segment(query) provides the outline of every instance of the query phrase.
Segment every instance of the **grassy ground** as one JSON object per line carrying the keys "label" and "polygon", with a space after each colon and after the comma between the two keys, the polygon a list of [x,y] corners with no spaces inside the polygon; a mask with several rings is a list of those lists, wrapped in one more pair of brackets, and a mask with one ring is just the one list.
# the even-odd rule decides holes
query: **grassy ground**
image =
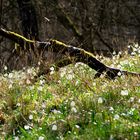
{"label": "grassy ground", "polygon": [[[137,77],[123,76],[112,81],[101,76],[102,77],[94,80],[95,71],[91,69],[87,66],[81,63],[65,67],[56,72],[51,67],[51,73],[44,77],[40,77],[36,82],[32,82],[33,75],[35,75],[34,69],[29,69],[25,72],[21,71],[2,74],[0,76],[0,99],[1,97],[0,106],[0,138],[3,140],[13,140],[11,139],[20,140],[91,140],[97,139],[102,140],[129,140],[129,139],[133,140],[140,139],[140,78]],[[102,59],[103,62],[114,67],[118,67],[126,70],[140,72],[140,56],[132,54],[135,56],[125,55],[120,58],[119,55],[114,55],[113,59],[105,58]]]}

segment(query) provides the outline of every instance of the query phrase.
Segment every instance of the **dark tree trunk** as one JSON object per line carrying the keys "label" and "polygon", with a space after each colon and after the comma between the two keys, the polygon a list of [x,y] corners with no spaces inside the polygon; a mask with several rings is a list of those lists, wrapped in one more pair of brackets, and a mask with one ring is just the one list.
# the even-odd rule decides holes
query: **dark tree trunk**
{"label": "dark tree trunk", "polygon": [[2,14],[2,6],[3,0],[0,0],[0,26],[1,26]]}
{"label": "dark tree trunk", "polygon": [[23,35],[27,38],[38,40],[39,40],[38,26],[37,22],[36,13],[34,6],[31,0],[17,0],[17,1],[19,8],[19,14],[21,19],[22,27]]}

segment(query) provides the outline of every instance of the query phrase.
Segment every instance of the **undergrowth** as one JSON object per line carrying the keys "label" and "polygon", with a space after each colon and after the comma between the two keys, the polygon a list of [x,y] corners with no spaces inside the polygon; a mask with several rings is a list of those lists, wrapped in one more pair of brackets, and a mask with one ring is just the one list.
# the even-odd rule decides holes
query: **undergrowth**
{"label": "undergrowth", "polygon": [[[14,71],[10,73],[6,72],[7,69],[5,65],[5,74],[0,74],[0,96],[1,100],[0,105],[0,139],[11,140],[62,140],[90,140],[99,139],[103,140],[107,139],[114,140],[135,139],[140,139],[140,77],[122,76],[111,81],[103,76],[94,80],[94,76],[96,72],[87,66],[81,63],[76,63],[60,69],[59,71],[54,71],[53,67],[50,68],[51,72],[47,75],[39,77],[35,82],[34,77],[36,73],[34,68],[27,69],[26,71]],[[104,58],[101,60],[106,64],[126,70],[131,71],[140,72],[140,56],[136,53],[132,55],[127,54],[122,57],[120,55],[114,55],[112,59]]]}

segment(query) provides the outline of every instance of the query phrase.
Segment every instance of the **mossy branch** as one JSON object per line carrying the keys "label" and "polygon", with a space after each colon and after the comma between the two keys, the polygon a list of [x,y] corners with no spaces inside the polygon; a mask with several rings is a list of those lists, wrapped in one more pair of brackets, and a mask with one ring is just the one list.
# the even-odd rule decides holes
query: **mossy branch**
{"label": "mossy branch", "polygon": [[[63,55],[67,55],[71,57],[69,58],[61,61],[56,63],[56,67],[62,67],[67,65],[71,63],[72,63],[71,58],[74,58],[75,62],[82,62],[86,64],[93,69],[97,71],[95,77],[101,77],[99,76],[105,72],[107,77],[111,79],[114,79],[117,75],[118,77],[118,72],[122,73],[121,74],[127,75],[131,74],[130,75],[140,76],[140,74],[138,73],[133,72],[123,71],[119,69],[109,67],[104,64],[95,58],[93,54],[84,50],[84,49],[79,48],[69,45],[68,45],[56,40],[51,40],[53,39],[46,41],[48,42],[42,42],[31,40],[28,39],[16,33],[9,31],[3,30],[5,29],[0,29],[0,35],[9,39],[19,44],[21,47],[25,45],[25,44],[29,44],[29,46],[34,46],[36,51],[42,50],[46,50],[47,52],[50,48],[52,51],[52,52],[59,53],[61,50],[61,54]],[[26,51],[28,49],[23,49],[23,51]],[[30,49],[32,49],[31,47]]]}
{"label": "mossy branch", "polygon": [[25,46],[34,45],[32,44],[36,42],[32,40],[30,40],[26,38],[21,35],[11,31],[7,31],[7,30],[1,28],[0,31],[0,35],[6,38],[11,40],[20,45],[21,49],[25,49]]}

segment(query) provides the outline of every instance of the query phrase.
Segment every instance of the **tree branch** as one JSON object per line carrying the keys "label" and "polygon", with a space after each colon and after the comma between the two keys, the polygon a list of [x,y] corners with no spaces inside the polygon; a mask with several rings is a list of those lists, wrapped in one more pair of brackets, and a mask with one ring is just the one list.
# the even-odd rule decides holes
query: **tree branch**
{"label": "tree branch", "polygon": [[75,62],[82,62],[86,64],[93,69],[97,71],[95,77],[101,77],[99,76],[105,72],[106,72],[106,76],[111,79],[114,79],[117,75],[118,77],[118,72],[122,73],[121,74],[129,75],[127,74],[138,76],[140,76],[140,74],[138,73],[131,72],[125,71],[123,71],[119,69],[109,67],[104,64],[95,58],[93,54],[84,50],[84,49],[79,48],[69,45],[67,45],[63,43],[56,40],[52,40],[52,39],[46,42],[42,42],[30,40],[16,33],[9,31],[3,30],[5,29],[0,29],[0,35],[9,39],[17,43],[22,47],[24,47],[25,48],[21,50],[25,51],[29,49],[27,48],[26,49],[26,44],[29,44],[29,46],[33,46],[35,48],[29,48],[37,51],[43,50],[48,51],[50,48],[52,51],[53,52],[58,53],[60,50],[62,55],[67,55],[67,54],[71,57],[63,61],[63,60],[56,63],[55,62],[56,67],[62,67],[67,65],[71,63],[72,63],[71,58],[74,58]]}

